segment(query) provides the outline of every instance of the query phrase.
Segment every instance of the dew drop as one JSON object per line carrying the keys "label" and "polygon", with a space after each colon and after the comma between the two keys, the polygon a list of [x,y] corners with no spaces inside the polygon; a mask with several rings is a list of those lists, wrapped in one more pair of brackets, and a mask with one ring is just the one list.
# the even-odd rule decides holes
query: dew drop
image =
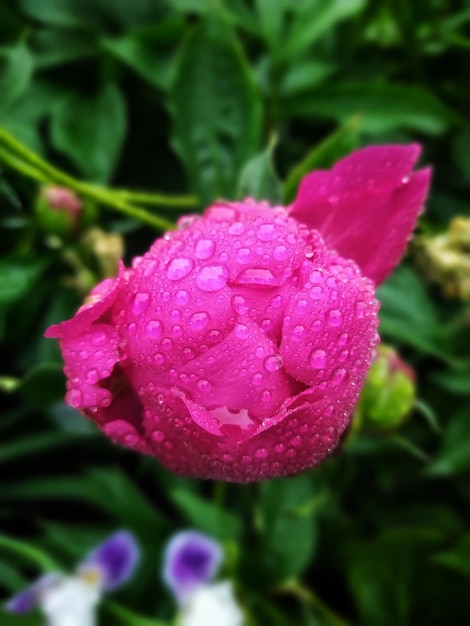
{"label": "dew drop", "polygon": [[238,250],[236,254],[236,259],[239,263],[243,264],[247,264],[251,262],[253,259],[253,254],[251,250],[249,248],[243,247]]}
{"label": "dew drop", "polygon": [[361,319],[364,318],[366,310],[366,303],[362,301],[360,301],[355,304],[355,314],[357,319]]}
{"label": "dew drop", "polygon": [[226,286],[229,275],[229,271],[227,267],[223,265],[212,265],[203,267],[199,272],[196,278],[196,284],[203,292],[213,292],[221,290]]}
{"label": "dew drop", "polygon": [[349,336],[348,333],[341,333],[338,339],[338,344],[341,346],[343,346],[347,344],[349,340]]}
{"label": "dew drop", "polygon": [[327,355],[325,351],[321,349],[313,350],[310,356],[310,366],[315,369],[322,369],[326,366],[327,360]]}
{"label": "dew drop", "polygon": [[210,320],[210,314],[204,311],[194,313],[189,319],[191,329],[198,331],[202,330],[206,327]]}
{"label": "dew drop", "polygon": [[273,251],[273,255],[276,260],[283,261],[287,259],[289,257],[290,253],[288,248],[284,245],[278,245],[274,247]]}
{"label": "dew drop", "polygon": [[279,454],[282,454],[285,450],[285,446],[283,443],[279,443],[274,446],[274,451]]}
{"label": "dew drop", "polygon": [[299,435],[295,435],[290,441],[290,444],[293,446],[298,446],[301,444],[302,440],[300,436]]}
{"label": "dew drop", "polygon": [[327,320],[329,325],[334,327],[338,327],[342,325],[343,321],[343,315],[341,311],[337,309],[333,309],[328,312],[327,316]]}
{"label": "dew drop", "polygon": [[238,221],[239,222],[234,222],[229,228],[228,230],[229,234],[234,235],[238,235],[242,234],[245,230],[245,226],[243,223]]}
{"label": "dew drop", "polygon": [[173,340],[170,338],[166,337],[162,339],[161,344],[161,348],[166,351],[170,351],[173,347]]}
{"label": "dew drop", "polygon": [[151,437],[154,442],[158,443],[162,442],[165,438],[165,434],[163,431],[159,430],[156,430],[152,432]]}
{"label": "dew drop", "polygon": [[92,337],[92,341],[93,345],[98,346],[104,346],[107,342],[108,340],[108,336],[106,332],[103,331],[95,333]]}
{"label": "dew drop", "polygon": [[165,361],[165,358],[163,354],[161,353],[156,353],[153,358],[154,363],[158,365],[162,365]]}
{"label": "dew drop", "polygon": [[150,294],[146,293],[136,293],[133,299],[131,309],[134,314],[138,315],[144,313],[147,309],[149,305],[150,301]]}
{"label": "dew drop", "polygon": [[307,312],[309,307],[308,304],[307,300],[303,299],[301,299],[297,301],[295,307],[298,312],[303,313]]}
{"label": "dew drop", "polygon": [[339,368],[333,373],[332,380],[334,384],[338,385],[344,382],[347,376],[347,371],[343,368]]}
{"label": "dew drop", "polygon": [[315,285],[310,289],[309,294],[310,298],[314,300],[318,300],[322,298],[323,296],[323,289],[321,285]]}
{"label": "dew drop", "polygon": [[248,313],[249,308],[246,301],[244,297],[240,295],[235,295],[232,299],[232,306],[235,312],[241,315],[246,315],[244,314]]}
{"label": "dew drop", "polygon": [[177,338],[182,336],[183,334],[183,330],[182,326],[178,325],[174,325],[171,330],[172,335]]}
{"label": "dew drop", "polygon": [[280,354],[276,355],[273,355],[269,356],[265,359],[263,364],[266,370],[270,372],[273,372],[278,370],[282,368],[283,364],[283,362],[282,358]]}
{"label": "dew drop", "polygon": [[77,408],[81,405],[82,401],[82,393],[77,389],[71,389],[67,392],[66,397],[66,403],[75,408]]}
{"label": "dew drop", "polygon": [[244,324],[240,323],[236,323],[234,327],[234,333],[237,338],[241,339],[245,339],[249,338],[250,334],[250,331],[248,326]]}
{"label": "dew drop", "polygon": [[272,394],[270,390],[266,389],[261,394],[261,400],[263,403],[267,403],[271,400],[272,396]]}
{"label": "dew drop", "polygon": [[257,372],[252,376],[251,381],[253,385],[258,386],[262,383],[263,379],[263,375],[261,373]]}
{"label": "dew drop", "polygon": [[303,340],[306,334],[306,330],[304,326],[302,325],[298,325],[293,328],[291,335],[293,340],[299,342]]}
{"label": "dew drop", "polygon": [[152,320],[147,323],[145,328],[145,332],[147,336],[153,339],[158,338],[162,334],[163,330],[163,323],[159,320]]}
{"label": "dew drop", "polygon": [[238,284],[251,285],[255,285],[261,287],[267,287],[278,286],[278,282],[270,270],[266,268],[247,268],[239,274],[234,282]]}
{"label": "dew drop", "polygon": [[186,277],[191,271],[193,269],[194,263],[192,259],[183,257],[178,257],[171,260],[168,265],[166,271],[167,278],[173,281],[177,281],[182,279]]}
{"label": "dew drop", "polygon": [[177,305],[183,306],[187,304],[189,302],[190,298],[190,294],[185,290],[181,290],[177,291],[174,298]]}
{"label": "dew drop", "polygon": [[268,450],[265,448],[257,448],[255,452],[255,457],[259,459],[263,459],[267,457],[268,455]]}
{"label": "dew drop", "polygon": [[256,232],[258,239],[265,242],[274,240],[278,234],[276,226],[272,223],[267,222],[259,225]]}
{"label": "dew drop", "polygon": [[212,386],[210,382],[202,379],[198,381],[197,386],[200,392],[204,393],[208,393],[211,390]]}
{"label": "dew drop", "polygon": [[99,379],[99,375],[97,370],[93,368],[89,370],[88,370],[86,374],[86,382],[89,384],[96,384]]}
{"label": "dew drop", "polygon": [[197,242],[195,247],[194,254],[196,258],[202,260],[206,260],[212,256],[214,252],[215,248],[215,241],[208,239],[202,239]]}
{"label": "dew drop", "polygon": [[279,308],[282,306],[283,302],[283,300],[281,296],[279,295],[275,296],[271,299],[271,305],[275,308]]}

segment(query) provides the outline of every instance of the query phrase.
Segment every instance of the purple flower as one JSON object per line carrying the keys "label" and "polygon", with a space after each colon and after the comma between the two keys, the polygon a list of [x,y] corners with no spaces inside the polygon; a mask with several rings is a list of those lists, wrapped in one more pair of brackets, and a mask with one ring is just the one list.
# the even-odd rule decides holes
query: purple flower
{"label": "purple flower", "polygon": [[220,544],[206,535],[196,531],[189,530],[178,533],[171,538],[165,549],[164,558],[163,577],[165,582],[172,592],[178,604],[184,605],[195,590],[213,580],[223,559],[223,552]]}
{"label": "purple flower", "polygon": [[79,624],[83,626],[94,624],[95,607],[102,593],[112,591],[127,582],[134,572],[140,555],[137,543],[132,534],[126,531],[119,531],[110,537],[88,554],[78,566],[74,575],[68,576],[56,572],[42,576],[29,587],[16,595],[6,603],[5,608],[12,613],[24,614],[39,606],[49,619],[51,625]]}
{"label": "purple flower", "polygon": [[140,556],[140,550],[134,537],[130,532],[124,531],[119,531],[95,548],[84,560],[78,567],[78,573],[84,573],[96,570],[100,578],[102,590],[107,592],[112,591],[127,582],[134,572]]}

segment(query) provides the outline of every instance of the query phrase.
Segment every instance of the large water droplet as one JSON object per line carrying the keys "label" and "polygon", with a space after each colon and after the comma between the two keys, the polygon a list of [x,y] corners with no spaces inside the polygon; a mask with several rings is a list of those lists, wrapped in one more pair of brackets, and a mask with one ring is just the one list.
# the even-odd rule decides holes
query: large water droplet
{"label": "large water droplet", "polygon": [[174,299],[176,304],[183,306],[187,304],[189,302],[190,298],[190,294],[185,290],[180,290],[176,292],[175,297]]}
{"label": "large water droplet", "polygon": [[246,301],[244,297],[240,295],[235,295],[232,299],[232,306],[235,312],[241,315],[245,315],[248,312],[249,308]]}
{"label": "large water droplet", "polygon": [[251,250],[249,248],[243,247],[238,250],[236,254],[236,259],[239,263],[243,264],[247,264],[251,262],[253,259],[253,254]]}
{"label": "large water droplet", "polygon": [[364,318],[367,306],[365,302],[364,301],[360,301],[355,304],[355,314],[357,319],[360,319]]}
{"label": "large water droplet", "polygon": [[306,334],[306,330],[304,326],[302,325],[298,325],[293,328],[293,329],[291,333],[292,339],[297,342],[301,341],[305,338]]}
{"label": "large water droplet", "polygon": [[167,278],[174,281],[180,280],[186,277],[191,271],[194,265],[193,259],[182,257],[178,257],[171,260],[168,265],[166,271]]}
{"label": "large water droplet", "polygon": [[347,376],[347,370],[343,368],[339,368],[333,373],[332,380],[334,384],[338,385],[344,382]]}
{"label": "large water droplet", "polygon": [[268,450],[265,448],[258,448],[255,452],[255,457],[259,459],[263,459],[267,457],[268,455]]}
{"label": "large water droplet", "polygon": [[310,289],[309,294],[310,298],[314,300],[318,300],[322,298],[323,296],[324,291],[322,286],[320,285],[315,285]]}
{"label": "large water droplet", "polygon": [[183,334],[183,330],[182,326],[178,325],[174,325],[173,327],[172,325],[171,331],[172,335],[177,338],[181,337]]}
{"label": "large water droplet", "polygon": [[163,330],[163,323],[159,320],[151,320],[146,324],[145,331],[147,336],[153,339],[158,338],[162,334]]}
{"label": "large water droplet", "polygon": [[108,334],[104,331],[100,331],[95,333],[92,337],[92,341],[93,345],[98,346],[103,346],[107,343],[108,339]]}
{"label": "large water droplet", "polygon": [[329,325],[335,327],[341,326],[343,322],[343,315],[341,311],[337,309],[333,309],[328,312],[327,316],[327,320]]}
{"label": "large water droplet", "polygon": [[281,296],[279,295],[275,296],[271,299],[271,305],[275,308],[279,308],[282,306],[283,302],[283,300]]}
{"label": "large water droplet", "polygon": [[165,438],[165,434],[163,431],[159,430],[156,430],[152,432],[151,436],[152,440],[156,443],[158,443],[162,442]]}
{"label": "large water droplet", "polygon": [[315,369],[322,369],[326,366],[327,362],[327,355],[325,351],[321,349],[313,350],[310,356],[310,366]]}
{"label": "large water droplet", "polygon": [[66,394],[66,399],[65,397],[67,404],[75,408],[81,407],[80,406],[82,402],[82,394],[80,390],[76,389],[70,389]]}
{"label": "large water droplet", "polygon": [[267,357],[264,361],[264,366],[267,371],[272,372],[276,371],[282,368],[283,362],[282,356],[279,354],[277,355],[272,355]]}
{"label": "large water droplet", "polygon": [[193,330],[198,331],[202,330],[206,327],[210,320],[210,314],[204,311],[200,311],[193,314],[190,318],[189,323],[190,321],[190,326]]}
{"label": "large water droplet", "polygon": [[229,275],[229,271],[227,267],[223,265],[212,265],[203,267],[199,272],[196,278],[196,284],[202,291],[209,292],[214,292],[224,288],[226,286]]}
{"label": "large water droplet", "polygon": [[203,260],[210,258],[214,252],[215,248],[215,241],[208,239],[201,239],[196,243],[194,254],[196,258]]}
{"label": "large water droplet", "polygon": [[261,287],[269,287],[278,286],[278,282],[270,270],[266,268],[247,268],[239,274],[234,282],[239,284],[254,285]]}
{"label": "large water droplet", "polygon": [[287,259],[289,257],[290,253],[288,248],[284,245],[278,245],[274,247],[273,251],[273,255],[276,260],[283,261]]}
{"label": "large water droplet", "polygon": [[241,222],[233,222],[235,223],[231,224],[228,230],[229,234],[234,235],[238,235],[242,234],[245,230],[245,225]]}
{"label": "large water droplet", "polygon": [[257,237],[262,241],[271,241],[275,239],[278,234],[276,226],[272,223],[267,222],[259,225],[256,230]]}
{"label": "large water droplet", "polygon": [[242,339],[246,339],[250,337],[250,331],[247,325],[241,323],[237,323],[234,327],[234,333],[237,338]]}

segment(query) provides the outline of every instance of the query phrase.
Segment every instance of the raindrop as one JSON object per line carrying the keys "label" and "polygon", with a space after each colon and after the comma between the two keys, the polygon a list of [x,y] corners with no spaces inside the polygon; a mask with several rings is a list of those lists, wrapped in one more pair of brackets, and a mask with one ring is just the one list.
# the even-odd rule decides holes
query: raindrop
{"label": "raindrop", "polygon": [[158,338],[162,334],[163,330],[163,323],[159,320],[151,320],[146,324],[145,331],[147,336],[153,339]]}
{"label": "raindrop", "polygon": [[176,292],[175,297],[175,303],[181,306],[185,305],[189,302],[190,298],[190,294],[185,290],[180,290]]}
{"label": "raindrop", "polygon": [[272,355],[267,357],[264,361],[264,366],[267,371],[272,372],[276,371],[282,368],[283,364],[283,362],[282,358],[280,354],[276,355]]}
{"label": "raindrop", "polygon": [[313,350],[310,356],[310,366],[315,369],[322,369],[326,366],[327,360],[327,355],[325,351],[321,349]]}
{"label": "raindrop", "polygon": [[186,277],[191,271],[193,269],[194,263],[192,259],[183,257],[178,257],[171,260],[168,265],[166,271],[167,278],[174,281],[180,280]]}
{"label": "raindrop", "polygon": [[193,330],[198,331],[202,330],[206,327],[210,320],[210,314],[204,311],[200,311],[193,314],[189,320],[190,326]]}
{"label": "raindrop", "polygon": [[357,319],[360,319],[364,318],[366,310],[366,304],[364,301],[360,301],[355,304],[355,314]]}
{"label": "raindrop", "polygon": [[151,437],[154,442],[158,443],[162,442],[165,438],[165,434],[163,431],[159,430],[156,430],[152,432]]}
{"label": "raindrop", "polygon": [[263,459],[267,457],[268,455],[268,450],[265,448],[258,448],[255,452],[255,457],[259,459]]}
{"label": "raindrop", "polygon": [[288,248],[284,245],[278,245],[274,247],[273,251],[273,255],[276,260],[283,261],[287,259],[289,257],[290,253]]}
{"label": "raindrop", "polygon": [[95,333],[92,337],[92,341],[93,345],[98,346],[104,346],[107,342],[108,340],[108,336],[106,332],[103,331]]}
{"label": "raindrop", "polygon": [[238,235],[242,234],[245,230],[245,225],[241,222],[234,222],[229,228],[228,230],[229,234],[234,235]]}
{"label": "raindrop", "polygon": [[278,282],[270,270],[266,268],[247,268],[239,274],[234,282],[239,284],[254,285],[261,287],[267,287],[278,286]]}
{"label": "raindrop", "polygon": [[226,286],[229,275],[229,271],[227,267],[223,265],[204,266],[199,272],[196,278],[196,284],[202,291],[209,292],[214,292],[224,288]]}
{"label": "raindrop", "polygon": [[97,370],[95,369],[91,369],[87,371],[86,376],[86,382],[89,384],[95,384],[99,379],[99,375]]}
{"label": "raindrop", "polygon": [[340,310],[336,309],[333,309],[328,312],[327,319],[329,325],[335,327],[341,326],[343,322],[343,316]]}
{"label": "raindrop", "polygon": [[243,264],[247,264],[251,262],[253,259],[253,255],[252,251],[248,248],[244,247],[246,248],[241,248],[237,251],[236,255],[236,259],[239,263]]}
{"label": "raindrop", "polygon": [[333,375],[332,380],[334,384],[338,385],[344,382],[347,376],[347,372],[344,368],[340,368],[335,371]]}
{"label": "raindrop", "polygon": [[248,313],[249,308],[246,301],[244,297],[240,295],[235,295],[232,299],[232,306],[235,312],[241,315]]}
{"label": "raindrop", "polygon": [[215,248],[215,241],[208,239],[202,239],[197,242],[194,253],[195,257],[201,260],[205,260],[211,257],[214,252]]}
{"label": "raindrop", "polygon": [[206,380],[199,380],[197,384],[197,388],[203,393],[207,393],[211,390],[212,386],[210,382]]}
{"label": "raindrop", "polygon": [[164,363],[165,359],[164,355],[161,353],[156,353],[153,358],[154,362],[158,365],[162,365]]}
{"label": "raindrop", "polygon": [[237,338],[241,339],[245,339],[249,338],[250,334],[250,331],[247,325],[241,323],[237,323],[234,327],[234,333]]}
{"label": "raindrop", "polygon": [[257,228],[257,237],[262,241],[272,241],[278,235],[278,231],[276,227],[273,223],[261,223]]}

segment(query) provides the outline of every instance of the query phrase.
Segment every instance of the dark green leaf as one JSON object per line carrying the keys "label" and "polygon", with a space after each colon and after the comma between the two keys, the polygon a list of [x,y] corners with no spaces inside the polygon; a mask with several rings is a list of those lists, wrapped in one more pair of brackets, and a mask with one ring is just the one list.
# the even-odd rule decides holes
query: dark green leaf
{"label": "dark green leaf", "polygon": [[403,128],[421,132],[432,135],[438,135],[458,121],[458,117],[442,103],[430,92],[420,87],[405,86],[396,84],[364,82],[365,83],[337,83],[323,86],[318,90],[314,90],[294,98],[286,99],[282,110],[286,117],[299,116],[322,117],[343,122],[355,114],[361,114],[361,130],[371,133],[378,133]]}
{"label": "dark green leaf", "polygon": [[468,409],[465,407],[452,418],[445,431],[441,448],[438,453],[433,462],[427,469],[427,474],[434,476],[448,476],[470,471],[470,423]]}
{"label": "dark green leaf", "polygon": [[240,524],[236,517],[213,504],[188,491],[177,489],[172,489],[169,493],[170,498],[179,509],[187,520],[198,529],[208,533],[216,538],[225,539],[232,539],[237,537],[240,532]]}
{"label": "dark green leaf", "polygon": [[0,263],[0,306],[9,304],[23,297],[34,285],[48,264],[48,260],[43,258],[27,257],[16,256],[14,257],[4,258]]}
{"label": "dark green leaf", "polygon": [[28,49],[22,44],[14,47],[0,49],[0,92],[1,96],[0,105],[0,110],[5,111],[13,101],[15,101],[26,89],[29,84],[31,78],[33,66],[33,59]]}
{"label": "dark green leaf", "polygon": [[273,154],[274,145],[272,145],[249,161],[243,169],[240,176],[238,183],[237,197],[242,200],[248,197],[251,197],[257,200],[267,200],[274,206],[280,204],[282,195],[280,182],[275,171],[273,161]]}
{"label": "dark green leaf", "polygon": [[94,181],[105,182],[111,177],[120,154],[126,131],[126,112],[125,104],[122,94],[115,85],[108,83],[102,86],[98,92],[90,96],[78,93],[70,95],[62,100],[53,111],[51,130],[52,141],[57,149],[67,154],[84,174]]}
{"label": "dark green leaf", "polygon": [[434,556],[433,561],[448,568],[452,569],[466,576],[470,576],[470,534],[468,533],[463,536],[455,546]]}
{"label": "dark green leaf", "polygon": [[205,204],[221,196],[233,198],[239,169],[257,150],[260,127],[260,103],[247,62],[231,28],[221,17],[214,13],[209,15],[191,34],[184,47],[172,95],[172,109],[175,123],[174,144],[187,170],[192,186]]}
{"label": "dark green leaf", "polygon": [[70,28],[58,29],[60,28],[46,28],[38,30],[32,40],[32,44],[35,52],[34,59],[36,66],[41,69],[92,57],[96,55],[98,51],[97,44],[93,37],[84,32]]}

